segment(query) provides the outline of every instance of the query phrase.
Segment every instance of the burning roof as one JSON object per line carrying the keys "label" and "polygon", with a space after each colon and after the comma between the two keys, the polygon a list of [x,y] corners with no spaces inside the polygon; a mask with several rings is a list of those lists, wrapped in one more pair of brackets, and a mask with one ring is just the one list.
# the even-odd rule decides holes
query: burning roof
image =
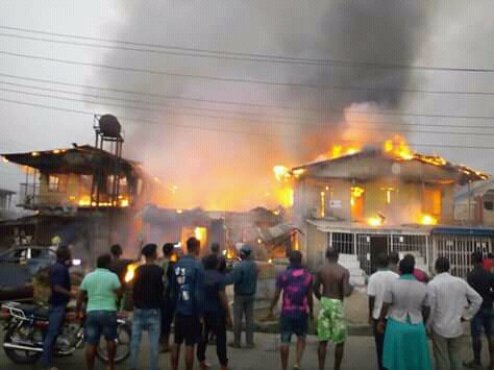
{"label": "burning roof", "polygon": [[95,168],[104,168],[108,169],[115,165],[115,160],[119,161],[118,165],[123,173],[129,173],[137,167],[137,162],[133,162],[116,156],[108,152],[88,145],[78,146],[72,148],[48,150],[44,151],[36,151],[21,153],[2,154],[3,160],[37,169],[42,172],[61,173],[94,174]]}
{"label": "burning roof", "polygon": [[344,178],[362,180],[387,177],[398,177],[406,181],[420,181],[436,183],[453,183],[464,184],[471,182],[488,179],[489,175],[470,168],[464,165],[454,164],[437,155],[426,155],[414,152],[406,144],[404,140],[395,138],[386,141],[381,148],[372,147],[343,149],[339,147],[337,151],[332,150],[329,156],[325,159],[292,168],[286,175],[295,177]]}

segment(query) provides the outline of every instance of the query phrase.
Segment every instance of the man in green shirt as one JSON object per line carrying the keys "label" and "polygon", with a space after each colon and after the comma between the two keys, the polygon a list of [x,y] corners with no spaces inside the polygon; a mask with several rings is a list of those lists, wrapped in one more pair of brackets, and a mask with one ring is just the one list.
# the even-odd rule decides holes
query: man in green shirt
{"label": "man in green shirt", "polygon": [[116,348],[117,328],[117,299],[121,289],[121,284],[117,275],[109,270],[112,259],[109,254],[104,254],[97,258],[97,268],[92,272],[85,276],[80,286],[80,292],[77,302],[77,311],[79,315],[82,311],[83,302],[87,301],[86,307],[85,338],[87,344],[86,351],[86,362],[88,370],[94,370],[96,353],[96,349],[102,334],[107,341],[108,359],[108,370],[114,370],[114,360]]}

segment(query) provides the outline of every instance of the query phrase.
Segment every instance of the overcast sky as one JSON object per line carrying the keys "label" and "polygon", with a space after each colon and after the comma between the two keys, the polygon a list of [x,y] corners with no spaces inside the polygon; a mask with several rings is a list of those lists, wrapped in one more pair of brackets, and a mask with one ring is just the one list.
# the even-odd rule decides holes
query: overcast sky
{"label": "overcast sky", "polygon": [[[141,1],[135,2],[89,0],[75,1],[0,1],[0,68],[0,153],[67,147],[74,141],[80,144],[93,143],[92,113],[112,113],[120,118],[126,132],[125,156],[142,161],[147,170],[183,190],[177,206],[227,207],[231,197],[240,194],[244,201],[235,203],[234,208],[249,207],[261,201],[272,185],[272,166],[278,164],[294,165],[311,160],[334,143],[345,128],[343,109],[354,103],[357,110],[375,109],[396,112],[409,112],[410,116],[375,116],[376,120],[388,122],[384,137],[402,131],[417,151],[440,154],[450,160],[494,173],[494,95],[448,94],[443,92],[494,92],[494,73],[484,73],[412,69],[352,68],[353,62],[395,65],[494,69],[494,17],[491,0],[466,1],[462,0],[401,2],[376,0],[344,1],[315,0],[303,2],[296,0]],[[349,63],[340,67],[293,63],[251,60],[252,54],[274,55],[315,60],[343,60]],[[17,191],[22,177],[14,165],[0,163],[0,187]],[[200,57],[191,49],[243,53],[232,59]],[[96,38],[92,41],[27,31],[40,31]],[[420,115],[491,116],[485,119],[426,117]],[[144,70],[140,72],[97,67],[93,64]],[[142,44],[172,45],[175,49],[153,48]],[[115,49],[115,45],[148,50],[142,51]],[[102,39],[121,40],[128,44],[105,43]],[[354,90],[332,89],[327,86],[358,87]],[[163,99],[149,94],[182,97],[178,99]],[[47,109],[40,106],[74,110],[79,113]],[[69,61],[65,63],[39,59],[40,57]],[[376,91],[362,92],[361,87],[375,87]],[[193,75],[197,77],[171,76],[164,73]],[[123,94],[114,90],[132,91],[140,94]],[[38,80],[61,82],[69,85],[54,84]],[[375,132],[366,132],[365,136],[380,136]],[[100,45],[91,47],[74,43]]]}

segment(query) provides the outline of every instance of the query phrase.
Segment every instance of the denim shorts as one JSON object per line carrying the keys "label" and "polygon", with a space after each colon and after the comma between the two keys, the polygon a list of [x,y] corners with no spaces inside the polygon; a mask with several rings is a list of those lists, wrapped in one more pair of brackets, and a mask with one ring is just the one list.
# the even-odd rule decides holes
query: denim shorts
{"label": "denim shorts", "polygon": [[117,339],[117,317],[115,311],[89,311],[87,315],[85,323],[85,339],[86,343],[94,345],[98,344],[101,336],[104,336],[107,341],[112,341]]}
{"label": "denim shorts", "polygon": [[294,333],[297,337],[304,338],[306,337],[308,325],[308,319],[307,315],[296,317],[289,317],[282,315],[280,319],[280,323],[281,343],[287,344],[291,342],[291,337]]}

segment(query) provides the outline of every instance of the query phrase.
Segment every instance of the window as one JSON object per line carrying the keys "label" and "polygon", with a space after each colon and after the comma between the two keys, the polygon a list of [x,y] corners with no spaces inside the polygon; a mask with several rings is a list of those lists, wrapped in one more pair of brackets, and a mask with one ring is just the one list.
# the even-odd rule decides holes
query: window
{"label": "window", "polygon": [[67,191],[68,180],[68,176],[64,175],[48,175],[48,191],[51,192],[63,192]]}
{"label": "window", "polygon": [[483,196],[483,206],[485,210],[492,211],[494,210],[494,190],[488,190]]}
{"label": "window", "polygon": [[422,206],[423,212],[432,216],[437,217],[441,217],[442,205],[442,194],[441,189],[437,188],[423,188],[423,199]]}
{"label": "window", "polygon": [[57,192],[59,191],[60,183],[60,178],[57,176],[49,175],[48,180],[48,191],[53,192]]}

